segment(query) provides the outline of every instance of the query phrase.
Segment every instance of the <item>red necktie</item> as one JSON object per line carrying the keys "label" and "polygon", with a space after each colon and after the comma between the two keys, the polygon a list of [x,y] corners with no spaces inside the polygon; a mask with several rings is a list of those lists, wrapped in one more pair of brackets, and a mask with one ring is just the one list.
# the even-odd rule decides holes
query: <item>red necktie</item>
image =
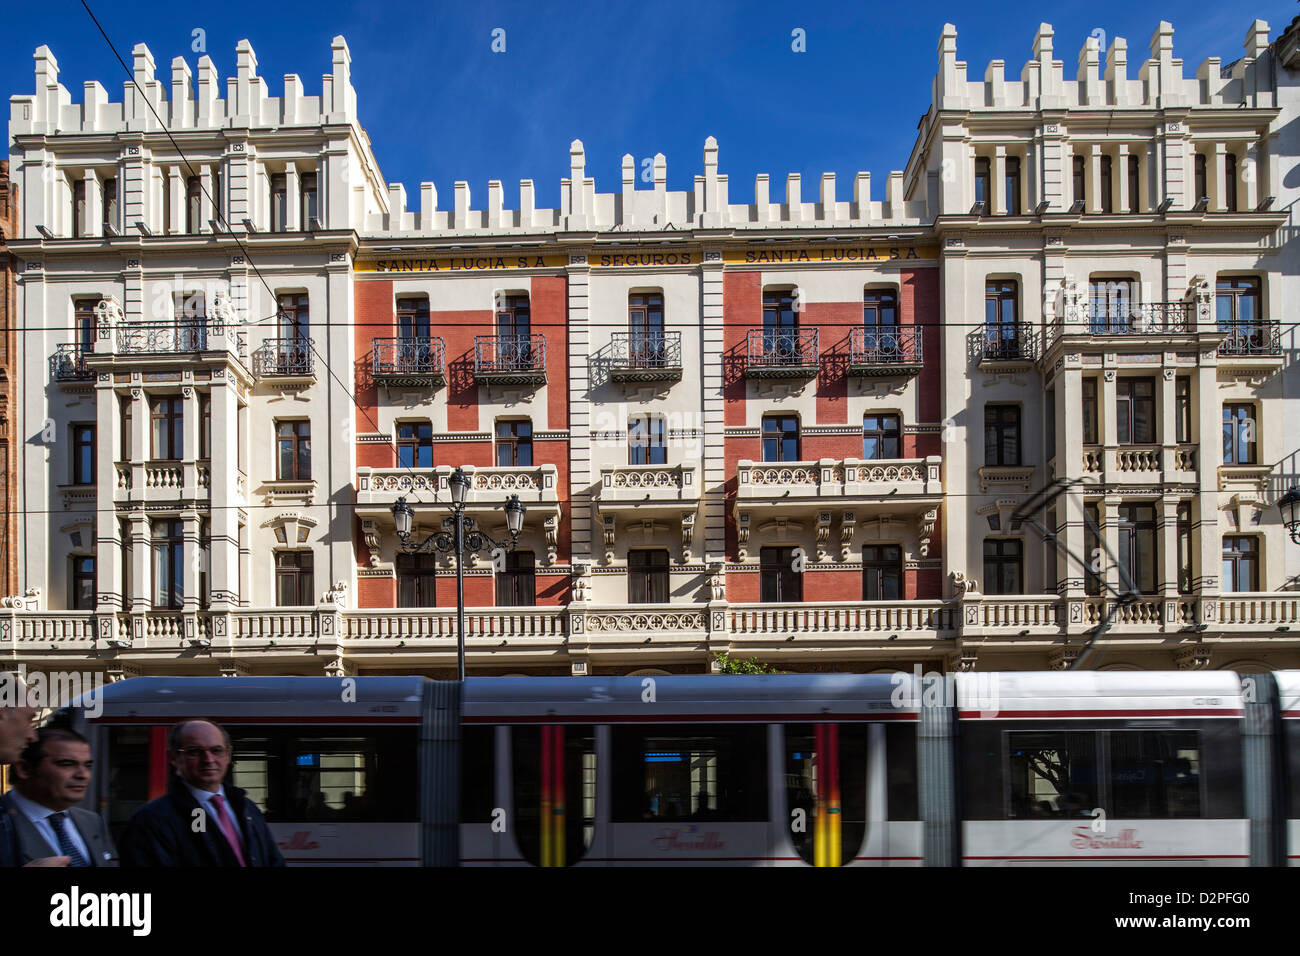
{"label": "red necktie", "polygon": [[242,849],[240,837],[227,809],[223,796],[219,792],[210,798],[217,809],[218,825],[231,847],[241,867],[247,866]]}

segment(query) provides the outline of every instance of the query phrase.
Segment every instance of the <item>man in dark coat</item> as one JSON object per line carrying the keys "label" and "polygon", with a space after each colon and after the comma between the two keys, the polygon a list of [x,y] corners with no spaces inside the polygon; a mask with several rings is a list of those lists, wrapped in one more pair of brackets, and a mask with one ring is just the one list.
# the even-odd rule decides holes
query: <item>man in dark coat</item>
{"label": "man in dark coat", "polygon": [[230,738],[220,726],[205,720],[188,720],[175,725],[168,739],[168,758],[175,772],[167,794],[144,805],[133,814],[118,843],[122,867],[241,867],[274,867],[286,864],[260,811],[243,790],[223,782],[229,769],[232,755]]}

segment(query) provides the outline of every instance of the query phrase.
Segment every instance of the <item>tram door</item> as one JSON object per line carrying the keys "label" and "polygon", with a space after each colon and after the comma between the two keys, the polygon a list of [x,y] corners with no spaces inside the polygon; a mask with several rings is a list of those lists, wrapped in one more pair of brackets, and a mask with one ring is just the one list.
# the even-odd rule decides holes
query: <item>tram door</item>
{"label": "tram door", "polygon": [[796,850],[806,862],[819,867],[841,866],[851,862],[862,844],[866,831],[866,791],[867,725],[843,723],[785,724],[785,742],[787,807],[791,837]]}
{"label": "tram door", "polygon": [[513,727],[511,744],[515,834],[520,853],[533,865],[547,867],[569,866],[579,861],[590,846],[594,835],[596,779],[595,733],[593,726],[542,725]]}

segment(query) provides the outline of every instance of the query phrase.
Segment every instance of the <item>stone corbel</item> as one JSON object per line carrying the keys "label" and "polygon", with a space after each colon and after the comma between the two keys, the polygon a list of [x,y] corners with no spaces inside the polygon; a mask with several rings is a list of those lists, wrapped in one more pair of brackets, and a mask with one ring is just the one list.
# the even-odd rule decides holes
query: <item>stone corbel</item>
{"label": "stone corbel", "polygon": [[692,546],[694,527],[696,516],[694,510],[682,513],[682,562],[687,563],[691,560],[692,554]]}
{"label": "stone corbel", "polygon": [[613,515],[602,515],[602,523],[603,539],[605,547],[605,559],[606,563],[612,562],[614,558],[614,545],[616,533],[615,521]]}
{"label": "stone corbel", "polygon": [[590,565],[586,562],[573,562],[571,573],[574,602],[589,602],[591,598],[591,584]]}
{"label": "stone corbel", "polygon": [[953,571],[950,576],[952,581],[953,595],[954,599],[961,599],[967,595],[973,595],[978,593],[977,584],[976,579],[967,577],[961,572],[957,571]]}
{"label": "stone corbel", "polygon": [[100,300],[93,309],[96,319],[97,339],[102,340],[111,340],[113,328],[124,321],[124,313],[122,307],[115,297],[109,296]]}
{"label": "stone corbel", "polygon": [[848,561],[851,553],[853,539],[856,527],[856,519],[855,512],[846,511],[841,514],[840,527],[841,560]]}
{"label": "stone corbel", "polygon": [[1211,647],[1200,642],[1178,647],[1173,653],[1175,665],[1178,670],[1205,670],[1209,668],[1211,657]]}
{"label": "stone corbel", "polygon": [[363,539],[370,552],[370,567],[379,567],[381,562],[380,553],[380,530],[376,521],[369,519],[362,519],[362,531]]}
{"label": "stone corbel", "polygon": [[978,656],[978,651],[976,647],[966,642],[960,642],[958,650],[950,653],[945,657],[945,668],[948,673],[961,672],[971,672],[975,670]]}
{"label": "stone corbel", "polygon": [[930,509],[921,516],[918,521],[919,554],[923,557],[927,556],[937,520],[937,509]]}
{"label": "stone corbel", "polygon": [[711,596],[713,601],[721,601],[725,600],[725,576],[723,568],[723,562],[719,561],[713,561],[709,565]]}
{"label": "stone corbel", "polygon": [[816,560],[820,562],[826,559],[827,552],[826,546],[828,543],[832,516],[830,511],[818,513],[815,531],[816,551]]}
{"label": "stone corbel", "polygon": [[750,513],[746,511],[737,513],[738,557],[740,561],[744,561],[746,558],[747,545],[750,534]]}
{"label": "stone corbel", "polygon": [[1082,649],[1082,644],[1075,645],[1061,645],[1051,648],[1048,653],[1048,665],[1050,670],[1061,671],[1068,670]]}
{"label": "stone corbel", "polygon": [[544,522],[544,537],[547,549],[547,565],[553,565],[557,561],[558,553],[558,547],[557,540],[559,519],[557,515],[549,515]]}

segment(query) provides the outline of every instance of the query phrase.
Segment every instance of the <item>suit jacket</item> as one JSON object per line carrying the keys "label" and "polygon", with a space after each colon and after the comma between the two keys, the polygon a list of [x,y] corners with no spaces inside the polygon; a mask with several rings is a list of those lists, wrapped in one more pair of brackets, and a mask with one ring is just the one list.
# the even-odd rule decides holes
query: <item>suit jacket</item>
{"label": "suit jacket", "polygon": [[[198,813],[200,805],[180,778],[173,775],[168,793],[142,806],[134,813],[120,837],[121,866],[128,867],[239,867],[238,860],[216,821]],[[246,864],[250,867],[284,867],[285,862],[260,811],[243,790],[226,783],[225,790],[229,808],[242,831]],[[204,820],[202,828],[196,831],[194,824],[200,818]]]}
{"label": "suit jacket", "polygon": [[[57,848],[51,846],[11,798],[7,792],[0,800],[0,811],[6,814],[11,822],[16,840],[13,865],[22,866],[36,859],[61,855]],[[102,819],[96,814],[78,807],[73,807],[67,812],[90,853],[90,866],[117,866],[115,848]]]}

